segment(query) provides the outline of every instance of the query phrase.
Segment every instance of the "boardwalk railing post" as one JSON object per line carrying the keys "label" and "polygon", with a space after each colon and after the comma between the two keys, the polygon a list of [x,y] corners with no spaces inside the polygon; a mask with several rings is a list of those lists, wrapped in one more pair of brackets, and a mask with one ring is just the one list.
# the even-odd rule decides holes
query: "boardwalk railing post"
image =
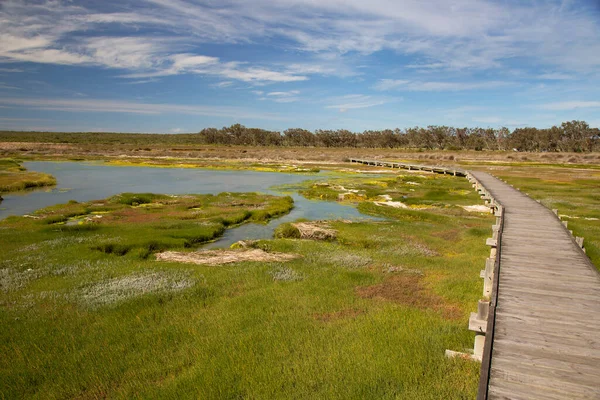
{"label": "boardwalk railing post", "polygon": [[445,350],[448,357],[454,357],[458,356],[475,360],[482,361],[484,356],[484,351],[489,344],[486,344],[486,335],[488,328],[488,315],[490,312],[490,303],[489,299],[494,295],[494,289],[495,269],[497,265],[497,259],[499,242],[502,228],[504,208],[491,194],[469,171],[464,174],[482,198],[486,200],[485,203],[496,217],[496,223],[492,227],[492,237],[486,240],[486,244],[491,247],[490,256],[486,261],[485,269],[481,271],[480,275],[484,280],[483,291],[483,295],[485,299],[478,302],[478,309],[476,313],[471,313],[469,320],[469,330],[474,331],[475,335],[473,351],[469,353],[462,353],[449,350]]}
{"label": "boardwalk railing post", "polygon": [[495,258],[486,258],[486,265],[483,271],[483,277],[484,281],[483,294],[484,297],[490,297],[492,292],[493,276],[493,272],[494,268]]}

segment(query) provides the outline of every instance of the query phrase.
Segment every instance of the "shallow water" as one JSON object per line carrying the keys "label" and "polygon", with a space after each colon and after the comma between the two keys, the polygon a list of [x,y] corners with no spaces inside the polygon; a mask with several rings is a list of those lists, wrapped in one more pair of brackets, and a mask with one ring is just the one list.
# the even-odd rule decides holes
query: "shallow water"
{"label": "shallow water", "polygon": [[[4,200],[0,205],[0,219],[13,215],[23,215],[44,207],[75,200],[80,202],[106,198],[122,192],[146,192],[170,194],[200,194],[228,192],[256,192],[283,195],[270,187],[286,184],[292,184],[304,181],[325,178],[324,174],[308,175],[246,171],[221,171],[179,168],[125,167],[109,166],[97,163],[69,162],[25,162],[24,166],[29,170],[48,173],[56,177],[58,184],[55,188],[3,195]],[[222,238],[206,247],[224,247],[243,239],[258,239],[271,238],[275,227],[280,224],[302,218],[313,220],[342,218],[354,220],[361,219],[375,219],[359,213],[354,207],[331,202],[309,200],[293,192],[295,207],[289,214],[265,224],[246,224],[236,228],[228,229]]]}

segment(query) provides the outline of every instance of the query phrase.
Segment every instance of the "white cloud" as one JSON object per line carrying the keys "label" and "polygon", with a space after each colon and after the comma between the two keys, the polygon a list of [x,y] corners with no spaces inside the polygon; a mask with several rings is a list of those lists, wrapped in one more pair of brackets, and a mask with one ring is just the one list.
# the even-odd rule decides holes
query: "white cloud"
{"label": "white cloud", "polygon": [[273,101],[279,103],[291,103],[300,100],[298,96],[301,92],[297,90],[291,90],[289,91],[275,91],[266,93],[262,91],[253,91],[253,93],[259,96],[259,100],[263,101],[268,100]]}
{"label": "white cloud", "polygon": [[[74,65],[94,65],[128,70],[131,77],[155,77],[187,73],[216,76],[225,79],[262,84],[268,82],[294,82],[306,80],[313,74],[348,77],[355,74],[356,58],[382,50],[390,50],[409,58],[408,70],[433,71],[440,69],[473,70],[500,68],[510,59],[527,60],[544,70],[556,72],[541,75],[540,79],[563,79],[576,73],[597,71],[600,66],[600,26],[595,14],[582,3],[551,0],[540,2],[499,2],[491,0],[433,0],[426,2],[415,0],[323,0],[248,1],[226,0],[206,3],[188,0],[123,0],[110,13],[110,2],[105,2],[102,13],[94,9],[94,2],[65,2],[49,0],[32,3],[15,0],[4,0],[0,12],[0,62],[22,61]],[[276,47],[283,46],[288,50],[297,50],[309,61],[284,65],[270,62],[246,64],[222,59],[217,61],[205,54],[192,54],[190,50],[206,43],[221,44],[260,44],[265,38]],[[434,91],[463,89],[441,82],[428,82],[421,90]],[[106,32],[116,24],[120,37],[107,37]]]}
{"label": "white cloud", "polygon": [[381,91],[393,90],[422,91],[426,92],[431,91],[459,91],[494,88],[509,85],[509,82],[495,81],[471,82],[451,82],[429,81],[416,81],[404,80],[382,79],[374,86],[374,88]]}
{"label": "white cloud", "polygon": [[267,96],[282,97],[288,97],[298,95],[300,92],[297,90],[290,90],[292,91],[281,92],[283,91],[275,92],[271,92],[267,93]]}
{"label": "white cloud", "polygon": [[150,79],[132,80],[133,81],[122,82],[123,84],[130,85],[136,85],[150,83],[156,82],[159,80],[152,78]]}
{"label": "white cloud", "polygon": [[217,83],[216,83],[212,85],[213,87],[220,88],[224,88],[232,86],[235,83],[231,81],[222,81]]}
{"label": "white cloud", "polygon": [[246,82],[290,82],[303,81],[309,79],[306,76],[298,75],[256,67],[244,68],[239,68],[237,63],[225,63],[214,73],[230,79],[234,79]]}
{"label": "white cloud", "polygon": [[209,116],[244,118],[272,120],[280,120],[285,119],[276,114],[267,113],[236,107],[228,107],[196,105],[144,103],[116,100],[92,99],[70,99],[48,98],[0,98],[0,103],[6,107],[17,108],[26,107],[36,109],[70,112],[100,112],[151,115],[158,115],[171,113],[178,114]]}
{"label": "white cloud", "polygon": [[89,56],[94,63],[112,68],[129,69],[148,69],[159,67],[163,61],[162,56],[167,53],[169,46],[168,41],[147,38],[129,37],[96,37],[91,39],[86,40],[84,44],[84,50]]}
{"label": "white cloud", "polygon": [[[48,1],[28,8],[18,2],[8,0],[0,11],[0,61],[20,61],[72,65],[92,65],[132,71],[122,76],[133,79],[152,78],[181,74],[195,74],[219,76],[224,78],[260,84],[270,82],[290,82],[308,80],[307,76],[280,67],[272,68],[265,66],[247,65],[241,62],[224,62],[216,57],[182,51],[192,43],[202,41],[202,37],[194,37],[194,32],[182,33],[181,27],[186,25],[186,21],[175,21],[159,10],[140,7],[137,13],[108,13],[96,14],[79,6],[66,6],[61,3]],[[101,25],[120,23],[130,29],[129,35],[113,36],[99,35]],[[158,26],[169,26],[170,32],[161,36],[140,34],[138,26],[154,27]],[[195,25],[199,22],[186,20],[189,25]],[[85,30],[87,34],[83,37],[76,34]],[[195,16],[201,13],[192,12]]]}
{"label": "white cloud", "polygon": [[564,111],[579,109],[584,108],[600,108],[600,101],[564,101],[562,102],[556,102],[539,105],[535,108],[537,108],[545,110]]}
{"label": "white cloud", "polygon": [[7,73],[20,73],[25,72],[25,70],[18,68],[0,68],[0,74]]}
{"label": "white cloud", "polygon": [[499,2],[488,0],[459,0],[455,1],[435,0],[428,2],[413,0],[375,0],[367,2],[360,0],[333,0],[317,2],[313,0],[290,0],[279,2],[264,0],[245,2],[234,0],[223,0],[210,6],[178,0],[151,0],[153,4],[159,6],[164,19],[188,27],[193,34],[205,41],[224,43],[244,43],[263,37],[282,36],[294,42],[299,49],[311,52],[356,52],[368,54],[384,49],[389,49],[421,58],[415,65],[424,68],[492,68],[511,58],[522,57],[567,68],[589,70],[600,65],[600,45],[597,40],[599,28],[591,12],[586,13],[581,4],[552,1],[535,3]]}
{"label": "white cloud", "polygon": [[377,106],[385,104],[390,102],[390,99],[386,98],[370,96],[370,95],[357,94],[353,94],[333,98],[329,99],[330,105],[325,106],[325,108],[330,109],[337,109],[341,112],[346,112],[347,110],[354,109],[368,108]]}
{"label": "white cloud", "polygon": [[5,84],[0,82],[0,89],[20,90],[21,90],[21,88],[11,85]]}

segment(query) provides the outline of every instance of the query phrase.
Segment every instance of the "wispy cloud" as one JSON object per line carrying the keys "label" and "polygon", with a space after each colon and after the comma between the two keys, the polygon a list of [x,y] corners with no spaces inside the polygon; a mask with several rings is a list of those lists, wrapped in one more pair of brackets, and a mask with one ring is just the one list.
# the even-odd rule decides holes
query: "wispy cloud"
{"label": "wispy cloud", "polygon": [[381,97],[377,97],[368,95],[360,94],[350,94],[352,95],[347,95],[333,98],[329,99],[330,105],[325,106],[325,108],[330,109],[338,109],[341,113],[351,109],[355,109],[368,108],[382,105],[390,102],[390,99]]}
{"label": "wispy cloud", "polygon": [[[50,1],[27,8],[17,2],[9,0],[0,11],[0,61],[20,61],[50,64],[98,66],[131,71],[122,76],[133,79],[153,78],[183,74],[201,74],[254,83],[303,81],[309,78],[284,67],[273,67],[250,65],[241,61],[223,61],[216,57],[184,52],[190,41],[199,42],[194,36],[183,35],[179,28],[160,36],[141,35],[137,27],[141,25],[156,28],[156,25],[173,27],[178,24],[155,9],[146,9],[142,6],[138,13],[96,14],[79,6],[68,6]],[[98,27],[116,23],[127,26],[131,32],[125,36],[93,35],[97,32],[104,32]],[[85,30],[88,35],[81,37],[75,33]],[[153,16],[147,13],[158,14]]]}
{"label": "wispy cloud", "polygon": [[5,84],[0,82],[0,89],[18,90],[21,90],[21,88],[11,85]]}
{"label": "wispy cloud", "polygon": [[290,91],[275,91],[267,93],[261,100],[270,100],[279,103],[290,103],[298,101],[300,99],[298,96],[301,92],[297,90],[292,90]]}
{"label": "wispy cloud", "polygon": [[237,107],[228,107],[197,105],[146,103],[114,100],[96,99],[68,99],[46,98],[0,98],[0,104],[8,107],[17,108],[26,107],[36,109],[70,112],[99,112],[150,115],[159,115],[168,113],[206,116],[229,117],[274,120],[283,120],[284,118],[278,114],[268,113]]}
{"label": "wispy cloud", "polygon": [[[143,2],[124,0],[122,6],[114,12],[99,12],[89,3],[65,3],[47,0],[32,4],[14,0],[4,0],[0,16],[2,31],[0,57],[5,60],[78,65],[91,63],[109,66],[141,69],[156,60],[147,60],[148,49],[138,43],[120,43],[114,50],[98,41],[107,26],[118,26],[126,35],[111,41],[131,40],[130,36],[146,37],[148,43],[175,38],[187,45],[191,43],[250,43],[261,38],[285,39],[301,51],[318,54],[369,54],[382,50],[391,50],[414,58],[408,66],[423,69],[482,69],[498,67],[508,60],[516,58],[532,59],[561,69],[594,71],[600,66],[600,29],[593,9],[586,13],[585,5],[555,0],[522,3],[485,0],[461,0],[457,3],[440,0],[425,2],[410,0],[389,1],[333,0],[318,2],[310,0],[289,0],[282,2],[259,0],[248,2],[225,0],[209,4],[180,0],[147,0]],[[262,67],[265,71],[231,69],[231,78],[247,81],[272,79],[283,82],[281,72]],[[337,67],[313,66],[296,63],[287,73],[303,76],[309,74],[336,74]],[[133,54],[116,53],[118,48],[133,47]],[[182,51],[176,47],[167,51],[169,57]],[[146,35],[148,31],[160,33],[162,36]],[[85,31],[87,35],[73,35]]]}
{"label": "wispy cloud", "polygon": [[416,81],[404,80],[382,79],[373,87],[377,90],[383,91],[392,90],[423,91],[460,91],[495,88],[510,85],[510,82],[496,81],[470,82],[452,82],[430,81]]}
{"label": "wispy cloud", "polygon": [[543,104],[536,106],[536,108],[546,110],[563,111],[579,109],[596,108],[600,108],[600,101],[564,101],[562,102],[555,102]]}
{"label": "wispy cloud", "polygon": [[130,80],[125,82],[121,82],[122,84],[131,85],[138,85],[150,83],[158,82],[158,79],[152,78],[150,79]]}
{"label": "wispy cloud", "polygon": [[224,88],[232,86],[235,83],[231,81],[222,81],[217,83],[216,83],[212,85],[213,87],[220,88]]}
{"label": "wispy cloud", "polygon": [[18,68],[0,68],[0,74],[7,73],[21,73],[25,71],[24,69]]}

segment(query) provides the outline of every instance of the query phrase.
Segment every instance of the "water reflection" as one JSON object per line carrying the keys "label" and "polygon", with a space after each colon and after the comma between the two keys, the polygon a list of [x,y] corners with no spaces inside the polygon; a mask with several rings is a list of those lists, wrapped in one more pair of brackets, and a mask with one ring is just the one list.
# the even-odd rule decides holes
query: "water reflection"
{"label": "water reflection", "polygon": [[[44,207],[75,200],[80,202],[105,198],[123,192],[147,192],[171,194],[199,194],[229,192],[258,192],[272,194],[283,194],[270,188],[274,186],[298,183],[306,180],[325,179],[324,174],[308,175],[246,171],[221,171],[179,168],[125,167],[108,166],[99,163],[79,162],[36,162],[23,163],[28,170],[49,173],[57,178],[58,185],[51,189],[3,195],[4,200],[0,205],[0,219],[12,215],[23,215]],[[291,213],[266,224],[247,224],[227,231],[221,240],[207,246],[213,247],[227,246],[239,240],[267,238],[271,237],[274,228],[281,223],[303,218],[312,220],[319,219],[372,219],[360,213],[353,207],[330,202],[308,200],[297,194],[292,194],[296,205]]]}

